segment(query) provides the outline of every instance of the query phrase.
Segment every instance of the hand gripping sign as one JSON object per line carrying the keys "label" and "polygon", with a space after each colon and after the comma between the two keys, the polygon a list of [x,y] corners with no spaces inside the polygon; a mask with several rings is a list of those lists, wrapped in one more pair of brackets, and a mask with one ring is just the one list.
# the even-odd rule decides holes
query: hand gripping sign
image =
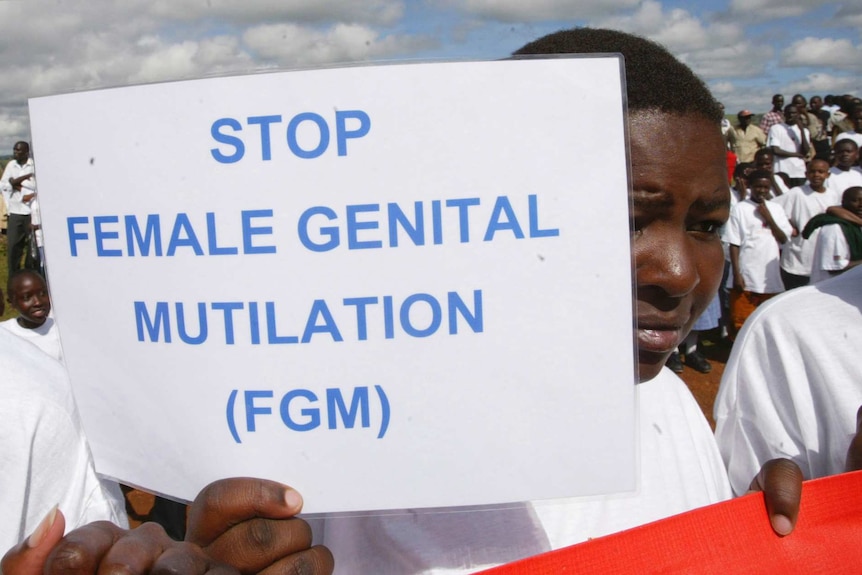
{"label": "hand gripping sign", "polygon": [[249,474],[288,482],[304,494],[308,512],[484,504],[634,489],[632,305],[621,65],[617,58],[563,59],[395,65],[253,75],[110,89],[34,99],[30,103],[52,292],[68,368],[100,472],[157,492],[187,499],[211,479]]}

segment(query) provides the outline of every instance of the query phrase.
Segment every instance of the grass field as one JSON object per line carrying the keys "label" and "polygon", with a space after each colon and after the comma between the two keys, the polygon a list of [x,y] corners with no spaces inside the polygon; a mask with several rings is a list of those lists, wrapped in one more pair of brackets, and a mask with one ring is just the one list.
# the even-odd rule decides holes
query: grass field
{"label": "grass field", "polygon": [[[4,301],[6,296],[5,292],[8,276],[7,253],[7,244],[5,234],[0,235],[0,289],[2,289]],[[7,303],[5,313],[0,318],[1,321],[15,316],[15,313]]]}

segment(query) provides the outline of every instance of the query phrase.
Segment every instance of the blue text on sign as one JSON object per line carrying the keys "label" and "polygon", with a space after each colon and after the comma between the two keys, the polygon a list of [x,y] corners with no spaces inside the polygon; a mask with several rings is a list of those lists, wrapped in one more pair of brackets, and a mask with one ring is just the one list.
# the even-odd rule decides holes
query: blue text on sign
{"label": "blue text on sign", "polygon": [[[388,397],[381,385],[375,385],[373,389],[377,396],[372,396],[367,386],[355,387],[347,398],[341,388],[326,388],[322,407],[320,398],[311,390],[299,388],[286,391],[277,403],[273,401],[275,394],[274,390],[245,390],[240,397],[240,390],[233,389],[229,395],[226,407],[226,422],[232,437],[236,443],[241,443],[240,428],[246,433],[257,433],[259,418],[273,417],[273,409],[277,407],[279,418],[286,428],[295,432],[310,432],[324,427],[329,430],[338,430],[341,423],[341,429],[350,430],[355,428],[358,421],[361,428],[370,428],[372,417],[371,405],[374,400],[378,439],[383,439],[389,426],[391,411]],[[245,422],[243,428],[237,424],[238,415],[241,422],[243,413]]]}
{"label": "blue text on sign", "polygon": [[264,115],[247,117],[244,123],[235,118],[225,117],[215,120],[211,126],[211,137],[220,145],[210,150],[212,156],[218,163],[229,164],[238,162],[246,156],[246,140],[243,133],[246,128],[251,132],[257,132],[245,137],[257,137],[259,141],[262,161],[271,161],[273,156],[273,136],[284,136],[281,145],[285,144],[291,155],[303,159],[315,159],[326,153],[330,145],[331,135],[334,131],[338,156],[346,156],[348,152],[348,140],[365,137],[371,129],[371,120],[366,112],[359,110],[335,111],[334,130],[322,115],[312,112],[305,112],[294,115],[286,123],[282,115]]}

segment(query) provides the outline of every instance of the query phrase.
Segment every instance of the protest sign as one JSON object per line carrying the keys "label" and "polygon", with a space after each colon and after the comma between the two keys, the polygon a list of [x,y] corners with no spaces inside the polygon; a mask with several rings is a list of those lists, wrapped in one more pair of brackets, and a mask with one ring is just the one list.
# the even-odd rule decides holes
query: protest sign
{"label": "protest sign", "polygon": [[208,480],[250,474],[290,483],[304,494],[308,512],[484,504],[635,489],[632,296],[621,62],[613,57],[376,66],[252,75],[120,88],[33,99],[30,104],[51,289],[68,367],[99,471],[125,482],[176,497],[191,498]]}

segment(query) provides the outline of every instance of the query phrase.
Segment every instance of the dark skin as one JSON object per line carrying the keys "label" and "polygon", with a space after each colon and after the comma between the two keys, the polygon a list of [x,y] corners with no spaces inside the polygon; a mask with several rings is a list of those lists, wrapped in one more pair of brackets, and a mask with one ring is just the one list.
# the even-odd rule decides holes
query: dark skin
{"label": "dark skin", "polygon": [[[18,164],[23,166],[29,158],[29,146],[20,142],[13,147],[13,158]],[[21,191],[21,186],[23,182],[33,177],[33,174],[27,174],[14,178],[10,178],[9,181],[12,188],[16,191]],[[22,198],[23,203],[29,202],[36,194],[29,193],[24,195]]]}
{"label": "dark skin", "polygon": [[812,160],[809,165],[806,171],[806,176],[812,190],[818,193],[824,193],[826,190],[825,183],[829,176],[830,175],[828,162],[821,160]]}
{"label": "dark skin", "polygon": [[[694,116],[687,117],[649,112],[636,112],[630,117],[633,179],[634,253],[637,283],[637,334],[640,381],[646,381],[655,377],[672,351],[676,348],[714,296],[721,278],[723,255],[718,229],[729,215],[729,199],[722,139],[710,131],[708,121]],[[650,134],[661,133],[669,121],[675,123],[684,119],[686,123],[680,139],[656,139]]]}
{"label": "dark skin", "polygon": [[797,110],[800,115],[800,119],[805,120],[805,112],[807,105],[804,97],[800,95],[796,95],[792,98],[791,103],[796,106]]}
{"label": "dark skin", "polygon": [[[638,111],[631,114],[629,122],[632,166],[634,235],[633,254],[635,262],[637,290],[637,323],[636,332],[640,382],[652,379],[660,372],[665,361],[691,329],[695,320],[705,309],[716,293],[723,272],[723,252],[718,230],[729,216],[729,190],[727,185],[724,147],[720,133],[712,122],[699,116],[661,113],[657,111]],[[766,464],[752,483],[752,488],[764,492],[770,524],[777,534],[785,535],[792,530],[798,514],[802,476],[798,466],[787,460],[774,460]],[[669,125],[679,126],[682,131],[677,138],[654,138]]]}
{"label": "dark skin", "polygon": [[[779,227],[775,222],[773,217],[764,202],[771,196],[772,182],[764,178],[760,178],[750,181],[751,193],[751,201],[757,204],[755,214],[768,226],[779,245],[784,244],[787,240],[787,236]],[[745,289],[745,282],[739,266],[739,259],[740,247],[732,244],[729,247],[730,260],[734,278],[734,289],[741,291]]]}
{"label": "dark skin", "polygon": [[834,145],[835,168],[836,167],[843,171],[847,171],[849,170],[858,163],[858,148],[852,140],[841,140]]}
{"label": "dark skin", "polygon": [[784,107],[784,100],[783,96],[779,95],[774,95],[772,101],[773,106],[772,111],[777,112],[782,112],[782,108]]}
{"label": "dark skin", "polygon": [[25,272],[16,276],[11,284],[8,296],[9,303],[19,314],[17,321],[20,326],[26,329],[34,329],[44,324],[51,309],[51,304],[46,284],[38,274]]}
{"label": "dark skin", "polygon": [[817,96],[813,96],[809,103],[810,109],[815,115],[819,113],[823,105],[822,97]]}
{"label": "dark skin", "polygon": [[[758,153],[755,157],[755,167],[759,170],[764,170],[774,174],[773,170],[774,162],[774,155],[767,153]],[[774,196],[783,195],[779,187],[775,181],[775,177],[773,174],[772,181],[772,192]]]}
{"label": "dark skin", "polygon": [[[851,188],[846,190],[842,197],[842,204],[839,209],[837,206],[828,208],[827,213],[846,219],[859,226],[862,221],[862,189],[858,188]],[[834,271],[830,271],[830,275],[838,275],[843,272],[856,266],[862,264],[862,260],[851,260],[843,270]]]}
{"label": "dark skin", "polygon": [[301,510],[302,499],[294,489],[271,481],[241,478],[217,481],[203,489],[190,508],[188,532],[185,542],[172,541],[157,524],[145,524],[133,530],[125,530],[107,522],[92,523],[75,530],[63,537],[64,520],[58,511],[54,521],[8,552],[2,562],[2,571],[7,575],[72,575],[118,573],[129,575],[149,573],[170,573],[224,575],[259,573],[264,575],[295,574],[325,575],[332,573],[334,566],[332,555],[324,546],[311,546],[310,526],[294,516]]}
{"label": "dark skin", "polygon": [[735,190],[738,197],[738,201],[741,201],[745,199],[747,193],[748,183],[748,176],[749,170],[735,178],[734,185]]}
{"label": "dark skin", "polygon": [[[848,170],[858,162],[858,147],[852,142],[845,139],[835,144],[834,149],[834,153],[836,161],[836,167],[844,171]],[[828,214],[845,219],[856,225],[862,226],[862,216],[841,206],[830,206],[827,210]]]}
{"label": "dark skin", "polygon": [[857,106],[854,110],[851,116],[852,121],[854,126],[854,130],[859,133],[862,133],[862,107]]}
{"label": "dark skin", "polygon": [[856,433],[849,446],[845,464],[845,471],[849,472],[862,470],[862,406],[857,411],[856,422],[857,420]]}
{"label": "dark skin", "polygon": [[790,104],[784,108],[785,124],[792,126],[797,126],[800,130],[801,138],[799,152],[786,151],[778,146],[772,146],[772,150],[775,155],[780,157],[789,158],[793,157],[805,159],[810,151],[810,145],[806,136],[804,123],[800,115],[797,105]]}

